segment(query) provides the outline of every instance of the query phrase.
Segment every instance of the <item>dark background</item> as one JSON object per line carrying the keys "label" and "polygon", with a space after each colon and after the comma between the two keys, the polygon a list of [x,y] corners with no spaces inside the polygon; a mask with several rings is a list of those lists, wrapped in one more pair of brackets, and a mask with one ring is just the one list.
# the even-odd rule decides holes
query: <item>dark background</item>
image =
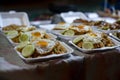
{"label": "dark background", "polygon": [[91,12],[99,10],[103,8],[103,5],[101,5],[105,2],[102,0],[0,0],[0,11],[7,11],[14,10],[18,12],[20,11],[25,12],[27,12],[30,18],[30,20],[34,20],[34,18],[40,15],[47,14],[51,14],[49,15],[59,13],[62,11],[66,11],[70,10],[77,11],[87,12]]}

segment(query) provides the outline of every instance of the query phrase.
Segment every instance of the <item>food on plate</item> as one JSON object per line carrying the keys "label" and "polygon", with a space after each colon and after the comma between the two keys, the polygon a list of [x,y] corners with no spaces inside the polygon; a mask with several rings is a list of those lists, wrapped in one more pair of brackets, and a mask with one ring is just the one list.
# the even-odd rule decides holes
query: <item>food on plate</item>
{"label": "food on plate", "polygon": [[22,27],[26,27],[24,25],[20,25],[13,24],[6,26],[1,29],[4,31],[16,30]]}
{"label": "food on plate", "polygon": [[[18,45],[16,48],[17,51],[20,52],[23,57],[28,58],[33,58],[45,56],[53,54],[62,54],[67,52],[66,46],[65,48],[62,44],[62,43],[56,40],[54,41],[55,40],[41,39],[40,40],[30,43],[31,42],[26,42],[26,44],[24,41],[23,43]],[[26,45],[22,44],[25,43],[25,44]]]}
{"label": "food on plate", "polygon": [[27,57],[32,55],[35,49],[34,45],[26,45],[22,50],[21,54],[23,55],[21,56]]}
{"label": "food on plate", "polygon": [[81,19],[77,19],[72,22],[75,23],[81,23],[85,25],[93,26],[94,21],[91,21],[83,19],[79,18]]}
{"label": "food on plate", "polygon": [[20,43],[17,45],[17,48],[21,49],[27,45],[31,43],[29,41],[25,41]]}
{"label": "food on plate", "polygon": [[9,39],[14,43],[20,43],[26,41],[35,41],[41,39],[53,39],[56,37],[54,35],[47,33],[45,32],[47,31],[41,30],[37,29],[39,30],[25,31],[25,32],[14,30],[6,31],[4,32]]}
{"label": "food on plate", "polygon": [[76,33],[72,30],[64,30],[62,33],[62,35],[74,36],[75,34]]}
{"label": "food on plate", "polygon": [[33,41],[31,42],[41,39],[53,39],[53,35],[52,37],[50,34],[43,30],[35,30],[33,31],[27,32],[28,35],[30,35],[30,41]]}
{"label": "food on plate", "polygon": [[93,49],[105,47],[110,47],[115,45],[115,43],[106,35],[108,34],[98,32],[94,33],[96,32],[92,32],[82,35],[79,36],[74,39],[73,40],[72,42],[79,47],[83,49]]}
{"label": "food on plate", "polygon": [[28,34],[22,33],[19,37],[19,42],[22,42],[29,41],[30,38]]}
{"label": "food on plate", "polygon": [[113,34],[113,35],[120,39],[120,32],[115,32],[111,34]]}
{"label": "food on plate", "polygon": [[14,38],[19,35],[18,31],[14,30],[10,30],[12,31],[8,31],[4,33],[8,36],[7,37],[11,39]]}
{"label": "food on plate", "polygon": [[64,35],[72,36],[84,34],[91,32],[92,30],[90,26],[83,25],[79,24],[81,25],[73,25],[71,26],[67,29],[63,31],[61,31],[61,34]]}
{"label": "food on plate", "polygon": [[70,25],[70,24],[63,23],[59,23],[52,29],[55,30],[63,30],[67,29]]}
{"label": "food on plate", "polygon": [[117,21],[113,23],[109,23],[105,21],[94,21],[90,20],[92,21],[81,19],[77,19],[72,22],[74,23],[81,23],[82,24],[94,26],[98,28],[98,29],[105,30],[119,30],[120,28],[120,21],[118,19]]}
{"label": "food on plate", "polygon": [[22,25],[10,24],[12,25],[5,26],[1,29],[6,32],[7,31],[15,30],[19,32],[23,32],[35,30],[37,28],[35,26],[31,26],[29,27]]}
{"label": "food on plate", "polygon": [[101,29],[104,30],[116,30],[120,29],[120,25],[116,23],[111,23],[113,24],[109,23],[108,23],[104,21],[96,21],[95,23],[94,21],[94,26],[96,26]]}
{"label": "food on plate", "polygon": [[82,44],[82,48],[87,49],[93,49],[94,47],[93,43],[88,41],[89,42],[83,42]]}
{"label": "food on plate", "polygon": [[42,39],[39,40],[32,43],[35,45],[37,51],[41,54],[46,54],[51,51],[52,51],[52,50],[56,44],[54,40]]}
{"label": "food on plate", "polygon": [[20,32],[26,32],[36,30],[36,27],[35,26],[32,26],[28,27],[22,27],[17,30]]}
{"label": "food on plate", "polygon": [[77,43],[83,39],[83,37],[81,36],[76,37],[74,40],[73,38],[73,43],[77,44]]}

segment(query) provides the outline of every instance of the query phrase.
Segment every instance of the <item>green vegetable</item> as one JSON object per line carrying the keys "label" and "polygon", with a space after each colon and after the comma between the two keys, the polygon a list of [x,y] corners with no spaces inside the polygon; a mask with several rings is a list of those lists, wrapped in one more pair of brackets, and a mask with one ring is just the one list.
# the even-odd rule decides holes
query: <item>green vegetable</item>
{"label": "green vegetable", "polygon": [[66,31],[62,32],[63,35],[74,36],[75,34],[76,33],[72,30],[64,30]]}
{"label": "green vegetable", "polygon": [[104,26],[103,28],[102,26],[102,30],[108,30],[110,28],[108,26]]}
{"label": "green vegetable", "polygon": [[35,47],[32,45],[26,45],[22,50],[22,54],[24,57],[28,57],[32,55],[34,53]]}
{"label": "green vegetable", "polygon": [[14,30],[10,31],[8,31],[4,33],[8,36],[7,37],[12,39],[13,38],[17,37],[18,35],[18,31]]}
{"label": "green vegetable", "polygon": [[81,36],[79,36],[77,37],[73,40],[74,45],[75,44],[82,40],[84,38]]}
{"label": "green vegetable", "polygon": [[82,47],[84,49],[93,49],[94,47],[92,42],[83,42]]}
{"label": "green vegetable", "polygon": [[22,49],[23,48],[30,43],[28,42],[30,41],[25,41],[20,43],[19,43],[17,47],[18,48]]}
{"label": "green vegetable", "polygon": [[24,33],[20,35],[19,40],[21,42],[29,41],[29,36],[26,34]]}

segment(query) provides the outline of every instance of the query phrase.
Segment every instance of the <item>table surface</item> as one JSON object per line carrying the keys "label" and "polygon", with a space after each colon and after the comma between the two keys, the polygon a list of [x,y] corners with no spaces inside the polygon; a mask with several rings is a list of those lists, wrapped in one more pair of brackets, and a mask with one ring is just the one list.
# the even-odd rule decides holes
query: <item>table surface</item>
{"label": "table surface", "polygon": [[8,41],[5,35],[0,31],[0,80],[120,80],[120,53],[119,48],[107,51],[98,52],[94,52],[87,54],[79,51],[73,47],[71,46],[74,50],[74,52],[68,56],[55,59],[43,62],[30,63],[26,63],[18,56],[13,48],[12,44]]}

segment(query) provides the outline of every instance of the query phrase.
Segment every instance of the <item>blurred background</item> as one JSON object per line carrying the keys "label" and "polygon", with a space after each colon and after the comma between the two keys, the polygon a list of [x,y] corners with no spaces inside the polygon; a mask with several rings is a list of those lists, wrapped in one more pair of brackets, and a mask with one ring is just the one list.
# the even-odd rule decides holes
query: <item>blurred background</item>
{"label": "blurred background", "polygon": [[5,12],[7,11],[14,10],[18,12],[27,12],[30,20],[40,20],[50,18],[50,16],[54,15],[55,14],[62,13],[60,12],[75,11],[90,12],[96,12],[94,11],[102,10],[104,8],[103,3],[104,5],[104,0],[0,0],[0,11],[5,11]]}

